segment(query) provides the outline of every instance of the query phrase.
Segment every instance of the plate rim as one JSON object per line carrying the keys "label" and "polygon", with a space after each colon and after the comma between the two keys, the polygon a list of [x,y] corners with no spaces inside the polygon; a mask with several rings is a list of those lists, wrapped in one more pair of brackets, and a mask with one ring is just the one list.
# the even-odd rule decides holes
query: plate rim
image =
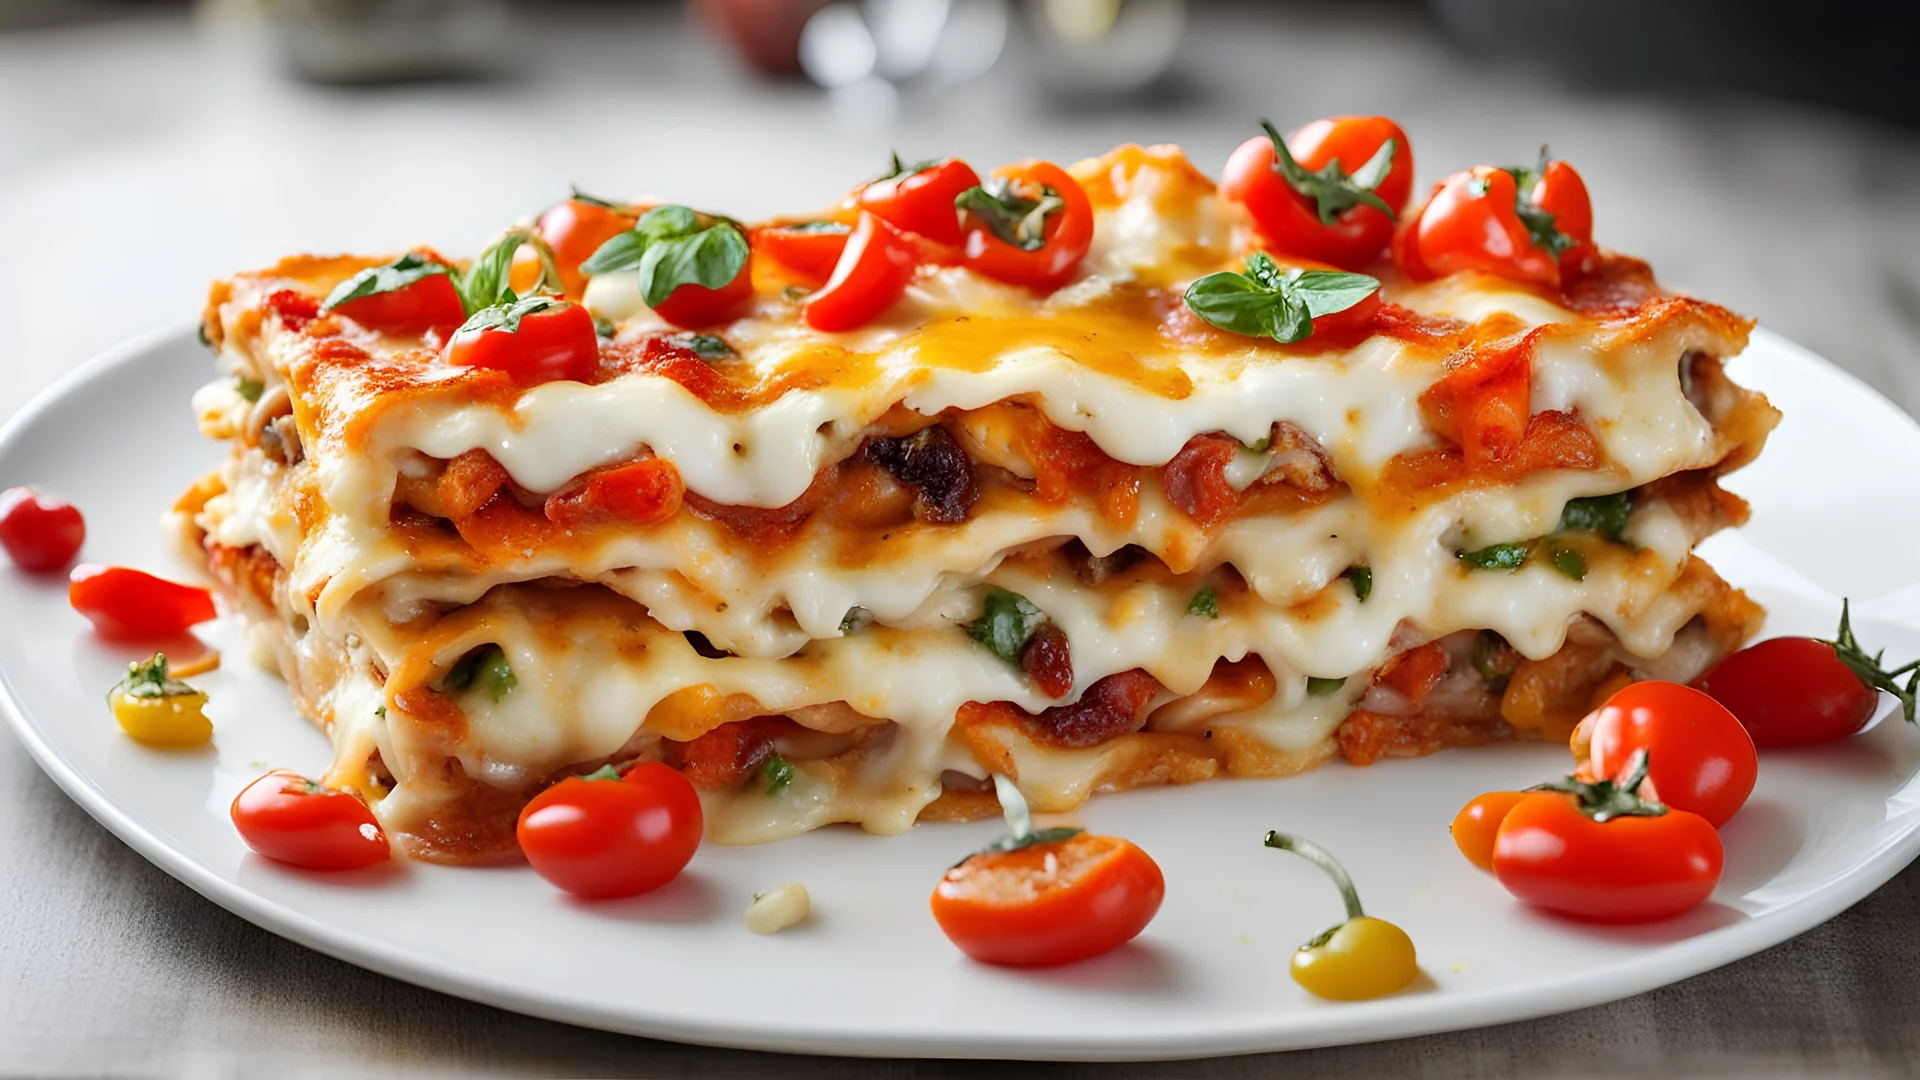
{"label": "plate rim", "polygon": [[[1528,1020],[1608,1003],[1675,983],[1784,943],[1852,907],[1920,856],[1920,811],[1908,811],[1906,827],[1827,885],[1780,907],[1670,944],[1659,952],[1616,959],[1548,983],[1476,991],[1471,996],[1422,998],[1420,1008],[1341,1021],[1338,1013],[1316,1014],[1305,1038],[1294,1024],[1170,1035],[1154,1032],[1133,1041],[1103,1037],[1099,1045],[1021,1030],[1001,1030],[985,1045],[948,1031],[899,1029],[885,1034],[782,1025],[776,1017],[753,1020],[648,1016],[557,996],[395,947],[306,914],[221,877],[141,823],[104,788],[85,779],[29,718],[8,671],[0,668],[0,713],[36,763],[68,797],[140,855],[201,896],[253,925],[356,967],[465,1000],[562,1023],[676,1042],[760,1051],[871,1057],[976,1058],[1066,1061],[1135,1061],[1185,1059],[1374,1042]],[[0,425],[0,459],[58,402],[107,373],[193,337],[192,329],[164,325],[136,335],[62,374]],[[1920,422],[1870,385],[1814,352],[1760,326],[1752,340],[1853,384],[1920,439]],[[1900,791],[1920,788],[1917,774]]]}

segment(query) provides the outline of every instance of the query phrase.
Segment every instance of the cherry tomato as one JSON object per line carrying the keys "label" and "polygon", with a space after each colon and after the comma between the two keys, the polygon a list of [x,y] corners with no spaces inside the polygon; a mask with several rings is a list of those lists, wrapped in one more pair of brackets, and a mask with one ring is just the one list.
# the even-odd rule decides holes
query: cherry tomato
{"label": "cherry tomato", "polygon": [[312,870],[333,871],[357,869],[391,859],[388,841],[367,805],[352,793],[328,789],[289,770],[276,770],[259,777],[240,792],[231,805],[231,817],[238,832],[250,848],[269,859]]}
{"label": "cherry tomato", "polygon": [[1011,966],[1052,966],[1074,962],[1110,951],[1138,935],[1156,914],[1164,895],[1164,878],[1158,866],[1144,851],[1122,838],[1076,833],[1067,839],[1037,842],[1011,851],[978,853],[947,872],[930,900],[933,916],[952,942],[975,961]]}
{"label": "cherry tomato", "polygon": [[1834,641],[1799,637],[1771,638],[1732,654],[1695,681],[1694,686],[1715,698],[1735,715],[1760,748],[1804,745],[1846,737],[1860,730],[1873,715],[1881,688],[1900,697],[1908,720],[1915,716],[1914,697],[1920,674],[1902,688],[1895,677],[1913,671],[1920,660],[1887,672],[1878,655],[1869,655],[1853,636],[1848,606],[1844,603],[1839,630]]}
{"label": "cherry tomato", "polygon": [[448,274],[438,273],[427,276],[396,290],[365,296],[339,304],[333,310],[372,330],[396,334],[419,334],[431,329],[457,327],[466,317],[459,293]]}
{"label": "cherry tomato", "polygon": [[[1337,180],[1328,206],[1343,205],[1330,224],[1322,223],[1319,212],[1320,199],[1298,187],[1284,174],[1272,136],[1257,136],[1246,141],[1230,156],[1219,184],[1220,197],[1245,208],[1263,245],[1288,254],[1323,261],[1348,270],[1362,270],[1386,249],[1393,234],[1394,219],[1376,207],[1341,197]],[[1299,168],[1312,174],[1337,161],[1342,177],[1358,171],[1391,139],[1395,145],[1389,170],[1370,190],[1397,214],[1404,209],[1412,188],[1413,156],[1405,133],[1388,117],[1371,116],[1326,118],[1304,126],[1284,142]]]}
{"label": "cherry tomato", "polygon": [[85,526],[81,511],[65,501],[23,485],[0,491],[0,543],[17,567],[30,572],[52,571],[66,566],[77,554],[85,539]]}
{"label": "cherry tomato", "polygon": [[1460,851],[1470,862],[1484,870],[1491,870],[1497,832],[1511,810],[1531,794],[1526,792],[1497,791],[1485,793],[1468,802],[1457,815],[1450,829],[1452,837]]}
{"label": "cherry tomato", "polygon": [[828,282],[804,301],[803,314],[808,325],[817,330],[833,332],[855,329],[884,313],[901,296],[912,279],[918,262],[919,250],[910,237],[872,213],[863,211]]}
{"label": "cherry tomato", "polygon": [[[1395,263],[1411,277],[1430,278],[1460,271],[1479,271],[1556,288],[1566,276],[1577,272],[1591,252],[1592,211],[1584,182],[1570,164],[1546,159],[1532,170],[1511,170],[1481,165],[1442,180],[1424,207],[1403,219],[1393,241]],[[1564,248],[1558,255],[1547,242],[1550,237]],[[1516,173],[1531,186],[1521,192]]]}
{"label": "cherry tomato", "polygon": [[1095,227],[1091,204],[1082,186],[1063,170],[1048,162],[1032,160],[996,169],[993,176],[1006,185],[1008,196],[1036,202],[1049,190],[1063,201],[1063,207],[1044,216],[1036,246],[1029,248],[1001,238],[976,210],[963,213],[962,242],[962,265],[1002,282],[1050,292],[1070,279],[1091,246]]}
{"label": "cherry tomato", "polygon": [[697,850],[705,827],[702,806],[691,782],[661,762],[641,762],[621,776],[610,767],[588,777],[569,777],[540,793],[522,810],[516,830],[520,847],[535,871],[557,887],[587,899],[606,899],[638,895],[666,885],[682,871]]}
{"label": "cherry tomato", "polygon": [[87,617],[102,636],[118,639],[152,639],[182,634],[195,625],[215,618],[217,613],[209,590],[173,582],[131,568],[80,564],[70,574],[69,601],[74,610]]}
{"label": "cherry tomato", "polygon": [[1720,879],[1725,854],[1717,832],[1704,817],[1672,808],[1657,816],[1620,816],[1601,822],[1583,813],[1574,799],[1556,792],[1534,792],[1512,809],[1497,831],[1492,867],[1500,883],[1522,901],[1575,917],[1602,922],[1632,922],[1654,920],[1681,914],[1708,898]]}
{"label": "cherry tomato", "polygon": [[[569,199],[547,209],[536,222],[535,231],[552,251],[566,297],[577,300],[584,291],[586,280],[578,268],[609,239],[632,228],[637,218],[622,208],[607,207],[583,199]],[[538,256],[531,248],[523,248],[515,254],[510,280],[516,290],[523,294],[532,290],[539,278],[540,268]]]}
{"label": "cherry tomato", "polygon": [[448,343],[448,362],[457,366],[483,367],[505,371],[524,385],[563,380],[584,382],[591,378],[599,362],[599,341],[592,319],[584,307],[569,302],[540,297],[520,301],[517,306],[525,309],[514,330],[499,326],[462,327]]}
{"label": "cherry tomato", "polygon": [[981,183],[977,173],[962,160],[948,158],[925,163],[911,171],[901,168],[896,158],[896,175],[868,183],[857,190],[850,201],[857,208],[871,212],[898,228],[949,246],[958,245],[961,240],[960,215],[954,203],[961,194]]}
{"label": "cherry tomato", "polygon": [[681,284],[653,309],[664,320],[682,328],[695,329],[711,326],[735,317],[752,295],[751,254],[731,281],[717,289],[710,289],[693,282]]}
{"label": "cherry tomato", "polygon": [[1644,752],[1648,766],[1647,782],[1639,789],[1642,796],[1703,817],[1716,828],[1730,820],[1747,799],[1756,781],[1757,761],[1753,741],[1732,713],[1705,693],[1676,683],[1650,681],[1628,684],[1581,722],[1573,737],[1576,763],[1590,764],[1593,776],[1620,781]]}
{"label": "cherry tomato", "polygon": [[824,282],[832,273],[848,243],[851,226],[838,222],[821,221],[757,228],[749,234],[750,246],[754,252],[795,272],[810,282]]}
{"label": "cherry tomato", "polygon": [[1558,259],[1563,280],[1577,274],[1594,250],[1592,239],[1593,216],[1590,198],[1582,177],[1570,164],[1560,160],[1546,161],[1530,194],[1531,201],[1541,210],[1553,215],[1554,228],[1571,242]]}

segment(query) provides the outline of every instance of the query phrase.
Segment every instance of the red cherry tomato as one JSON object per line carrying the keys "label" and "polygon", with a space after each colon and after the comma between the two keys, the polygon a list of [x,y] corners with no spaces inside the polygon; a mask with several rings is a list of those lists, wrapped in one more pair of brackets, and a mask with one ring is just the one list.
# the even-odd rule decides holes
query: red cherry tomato
{"label": "red cherry tomato", "polygon": [[1645,752],[1648,772],[1639,794],[1673,808],[1700,815],[1717,829],[1733,817],[1749,796],[1756,780],[1757,762],[1753,741],[1732,713],[1705,693],[1676,683],[1648,681],[1626,685],[1580,723],[1573,737],[1576,764],[1588,764],[1594,776],[1621,781]]}
{"label": "red cherry tomato", "polygon": [[1591,202],[1583,179],[1573,167],[1564,161],[1550,160],[1530,193],[1531,201],[1542,210],[1553,215],[1555,229],[1568,238],[1572,243],[1560,256],[1559,263],[1563,280],[1578,273],[1594,250],[1592,239],[1593,217]]}
{"label": "red cherry tomato", "polygon": [[541,792],[523,809],[516,831],[522,851],[536,871],[559,888],[584,898],[603,899],[637,895],[666,885],[682,871],[697,850],[704,828],[702,807],[692,783],[661,762],[641,762],[621,776],[570,777]]}
{"label": "red cherry tomato", "polygon": [[1724,859],[1723,846],[1713,826],[1698,815],[1672,809],[1658,816],[1619,816],[1600,823],[1580,811],[1574,799],[1556,792],[1533,792],[1511,809],[1496,834],[1492,868],[1499,881],[1517,898],[1540,907],[1579,918],[1604,922],[1648,921],[1680,914],[1708,898],[1721,877]]}
{"label": "red cherry tomato", "polygon": [[[638,218],[624,210],[603,206],[582,199],[571,199],[554,205],[541,214],[534,230],[552,251],[566,296],[577,300],[584,291],[586,280],[578,268],[609,239],[632,228]],[[516,251],[510,280],[514,288],[523,294],[531,291],[538,280],[540,269],[538,256],[530,247]]]}
{"label": "red cherry tomato", "polygon": [[755,254],[769,259],[793,271],[809,282],[824,282],[832,273],[848,243],[852,227],[839,222],[820,221],[793,225],[768,226],[756,229],[749,234],[750,245]]}
{"label": "red cherry tomato", "polygon": [[333,871],[357,869],[391,859],[388,841],[367,805],[353,793],[328,789],[289,770],[274,770],[251,782],[233,801],[230,812],[235,827],[250,848],[269,859],[312,870]]}
{"label": "red cherry tomato", "polygon": [[102,636],[117,639],[152,639],[182,634],[195,625],[215,618],[217,613],[209,590],[173,582],[131,568],[81,564],[70,575],[69,597],[72,608],[89,619]]}
{"label": "red cherry tomato", "polygon": [[1891,676],[1883,672],[1877,656],[1868,656],[1855,640],[1844,615],[1837,643],[1802,637],[1787,637],[1764,640],[1732,654],[1695,681],[1694,686],[1712,696],[1735,715],[1759,747],[1788,747],[1839,739],[1859,731],[1871,717],[1878,703],[1878,690],[1840,658],[1843,651],[1857,664],[1891,682]]}
{"label": "red cherry tomato", "polygon": [[954,203],[962,193],[981,184],[977,173],[962,160],[948,158],[928,163],[923,167],[869,183],[858,189],[850,201],[857,208],[869,211],[898,228],[949,246],[958,245],[961,239],[960,215]]}
{"label": "red cherry tomato", "polygon": [[1532,793],[1501,791],[1482,794],[1466,804],[1455,818],[1449,829],[1457,847],[1470,862],[1484,870],[1491,870],[1498,830],[1512,809]]}
{"label": "red cherry tomato", "polygon": [[599,341],[592,319],[584,307],[569,302],[556,300],[522,315],[515,330],[491,326],[459,330],[448,343],[448,362],[457,366],[482,367],[505,371],[523,385],[562,380],[585,382],[592,377],[599,360]]}
{"label": "red cherry tomato", "polygon": [[830,332],[853,330],[884,313],[901,296],[912,279],[919,260],[919,248],[910,237],[872,213],[863,211],[828,282],[804,301],[803,315],[810,328]]}
{"label": "red cherry tomato", "polygon": [[1050,966],[1074,962],[1104,953],[1136,937],[1154,917],[1164,897],[1164,878],[1157,864],[1142,850],[1124,839],[1080,833],[1070,838],[1033,844],[1010,852],[980,852],[947,872],[931,897],[933,917],[956,946],[977,961],[1012,966]]}
{"label": "red cherry tomato", "polygon": [[31,572],[42,572],[61,569],[77,555],[85,537],[85,523],[80,511],[65,501],[23,485],[0,492],[0,543],[18,568]]}
{"label": "red cherry tomato", "polygon": [[724,286],[713,290],[692,282],[679,285],[659,304],[653,310],[664,320],[682,328],[695,329],[712,326],[735,317],[752,297],[751,268],[751,251],[734,278]]}
{"label": "red cherry tomato", "polygon": [[332,310],[371,330],[396,334],[418,334],[434,328],[450,329],[459,325],[466,317],[460,296],[449,275],[443,273],[426,276],[398,290],[366,296],[340,304]]}
{"label": "red cherry tomato", "polygon": [[[1220,197],[1246,208],[1262,245],[1295,256],[1323,261],[1348,270],[1362,270],[1386,249],[1393,233],[1394,220],[1372,205],[1354,205],[1340,211],[1330,225],[1321,223],[1316,199],[1296,189],[1276,167],[1277,153],[1271,137],[1257,136],[1246,141],[1230,156],[1219,184]],[[1360,169],[1390,139],[1395,141],[1394,157],[1385,177],[1371,190],[1397,214],[1404,208],[1412,189],[1413,155],[1405,133],[1387,117],[1369,116],[1324,118],[1301,128],[1285,141],[1290,155],[1307,172],[1317,172],[1335,160],[1346,175]]]}
{"label": "red cherry tomato", "polygon": [[1090,200],[1079,183],[1058,166],[1042,161],[1032,160],[995,169],[994,177],[1006,183],[1011,195],[1037,200],[1047,188],[1064,200],[1064,207],[1044,217],[1039,247],[1028,249],[1000,238],[975,212],[963,214],[962,241],[962,264],[998,281],[1045,291],[1056,289],[1071,278],[1090,248],[1095,228]]}
{"label": "red cherry tomato", "polygon": [[[1566,275],[1576,274],[1592,251],[1592,212],[1586,189],[1577,171],[1563,161],[1547,161],[1543,167],[1526,172],[1534,180],[1527,192],[1520,192],[1512,171],[1481,165],[1442,180],[1425,206],[1403,219],[1393,241],[1395,263],[1411,277],[1430,278],[1460,271],[1480,271],[1557,289]],[[1551,216],[1551,230],[1563,237],[1567,247],[1559,256],[1536,239],[1520,215],[1520,201]]]}

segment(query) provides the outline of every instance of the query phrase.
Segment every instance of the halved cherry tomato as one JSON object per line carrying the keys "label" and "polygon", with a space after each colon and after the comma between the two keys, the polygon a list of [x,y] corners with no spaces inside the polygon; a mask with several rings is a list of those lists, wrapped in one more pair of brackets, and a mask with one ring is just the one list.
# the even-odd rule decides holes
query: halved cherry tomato
{"label": "halved cherry tomato", "polygon": [[1725,855],[1718,833],[1704,817],[1672,808],[1656,816],[1617,816],[1600,822],[1582,812],[1574,798],[1557,792],[1535,792],[1513,807],[1497,831],[1492,868],[1500,883],[1522,901],[1574,917],[1603,922],[1638,922],[1675,916],[1708,899],[1720,879]]}
{"label": "halved cherry tomato", "polygon": [[447,360],[457,366],[482,367],[505,371],[524,385],[563,380],[586,381],[592,377],[599,360],[599,341],[591,315],[580,305],[548,297],[530,297],[513,306],[523,309],[515,329],[494,325],[467,325],[455,333],[448,345]]}
{"label": "halved cherry tomato", "polygon": [[903,294],[918,265],[920,249],[913,239],[871,212],[862,211],[828,282],[804,301],[803,314],[808,325],[817,330],[833,332],[853,330],[884,313]]}
{"label": "halved cherry tomato", "polygon": [[[551,249],[567,298],[578,299],[584,291],[586,279],[578,267],[612,237],[632,228],[637,218],[622,208],[615,208],[576,198],[558,203],[541,213],[534,230]],[[523,248],[515,253],[510,280],[515,290],[523,294],[532,290],[539,278],[540,266],[537,254],[530,248]]]}
{"label": "halved cherry tomato", "polygon": [[960,215],[954,203],[961,194],[981,183],[974,169],[961,160],[948,158],[924,163],[909,170],[896,162],[896,175],[870,182],[857,189],[849,201],[854,207],[871,212],[898,228],[949,246],[958,245],[961,239]]}
{"label": "halved cherry tomato", "polygon": [[636,764],[622,776],[609,766],[588,777],[569,777],[540,793],[521,811],[516,835],[527,860],[542,877],[563,890],[588,899],[607,899],[637,895],[666,885],[682,871],[699,847],[704,827],[703,809],[692,783],[664,763],[653,761]]}
{"label": "halved cherry tomato", "polygon": [[734,317],[752,296],[750,252],[735,277],[723,286],[714,290],[690,281],[680,285],[652,309],[664,320],[682,328],[695,329],[712,326]]}
{"label": "halved cherry tomato", "polygon": [[172,582],[132,568],[82,564],[74,568],[70,576],[69,600],[73,609],[87,617],[102,636],[118,639],[152,639],[182,634],[195,625],[216,618],[217,612],[208,589]]}
{"label": "halved cherry tomato", "polygon": [[[1219,184],[1221,198],[1245,207],[1263,246],[1292,255],[1323,261],[1348,270],[1362,270],[1386,249],[1393,234],[1394,219],[1376,207],[1344,197],[1339,176],[1332,181],[1328,207],[1341,206],[1330,224],[1321,222],[1317,194],[1296,187],[1281,170],[1273,137],[1263,135],[1247,140],[1230,156]],[[1392,120],[1378,115],[1321,119],[1303,127],[1285,141],[1288,152],[1301,169],[1313,174],[1336,162],[1342,178],[1357,172],[1391,139],[1395,144],[1388,172],[1370,190],[1397,214],[1405,207],[1412,187],[1413,157],[1406,135]]]}
{"label": "halved cherry tomato", "polygon": [[848,242],[852,227],[841,222],[818,221],[756,228],[748,236],[753,251],[797,273],[810,282],[823,282],[831,276]]}
{"label": "halved cherry tomato", "polygon": [[1874,713],[1882,688],[1900,698],[1909,721],[1915,716],[1915,688],[1920,685],[1920,673],[1903,688],[1895,677],[1914,671],[1920,660],[1889,672],[1882,667],[1880,656],[1867,654],[1854,637],[1844,602],[1840,628],[1834,641],[1797,637],[1770,638],[1734,653],[1696,680],[1693,685],[1716,699],[1737,717],[1757,746],[1770,748],[1804,745],[1846,737],[1860,730]]}
{"label": "halved cherry tomato", "polygon": [[369,329],[394,334],[418,334],[434,328],[450,329],[459,325],[466,316],[459,293],[448,273],[435,273],[389,292],[377,293],[341,303],[332,310]]}
{"label": "halved cherry tomato", "polygon": [[26,486],[17,486],[0,493],[0,542],[18,568],[31,572],[44,572],[62,568],[76,556],[84,541],[86,531],[82,513],[69,503]]}
{"label": "halved cherry tomato", "polygon": [[231,805],[230,814],[235,827],[250,848],[269,859],[312,870],[337,871],[356,869],[390,860],[391,852],[385,835],[365,802],[350,792],[328,789],[291,771],[277,769],[256,779],[240,792]]}
{"label": "halved cherry tomato", "polygon": [[1036,843],[1010,851],[978,853],[946,873],[931,901],[933,916],[953,943],[976,961],[1011,966],[1054,966],[1102,954],[1136,937],[1156,914],[1164,895],[1164,878],[1157,864],[1140,848],[1121,838],[1077,833],[1066,839]]}
{"label": "halved cherry tomato", "polygon": [[[1592,213],[1584,182],[1566,162],[1546,160],[1537,170],[1512,170],[1480,165],[1442,180],[1425,206],[1403,219],[1394,239],[1394,262],[1411,277],[1430,278],[1460,271],[1478,271],[1557,288],[1566,274],[1576,273],[1591,252]],[[1521,192],[1516,171],[1531,186]]]}
{"label": "halved cherry tomato", "polygon": [[1492,870],[1497,831],[1512,809],[1532,794],[1527,792],[1497,791],[1482,794],[1469,801],[1456,816],[1450,828],[1452,838],[1461,852],[1470,862],[1484,870]]}
{"label": "halved cherry tomato", "polygon": [[[1009,198],[1038,203],[1048,191],[1063,201],[1060,208],[1044,216],[1037,235],[1017,244],[997,234],[994,227],[975,210],[964,211],[962,230],[962,264],[999,281],[1046,291],[1054,290],[1071,278],[1091,246],[1095,227],[1091,204],[1083,188],[1060,167],[1044,161],[1032,160],[996,169],[993,174]],[[1011,227],[1000,221],[1001,229]]]}
{"label": "halved cherry tomato", "polygon": [[1580,723],[1571,740],[1577,765],[1589,765],[1594,776],[1620,781],[1644,753],[1649,773],[1639,792],[1642,797],[1699,815],[1717,828],[1732,818],[1750,795],[1758,773],[1754,742],[1732,713],[1705,693],[1674,683],[1644,680],[1622,688]]}
{"label": "halved cherry tomato", "polygon": [[673,516],[682,506],[685,487],[677,468],[664,458],[651,457],[591,472],[546,499],[543,510],[549,520],[566,528],[602,520],[634,525],[649,525]]}

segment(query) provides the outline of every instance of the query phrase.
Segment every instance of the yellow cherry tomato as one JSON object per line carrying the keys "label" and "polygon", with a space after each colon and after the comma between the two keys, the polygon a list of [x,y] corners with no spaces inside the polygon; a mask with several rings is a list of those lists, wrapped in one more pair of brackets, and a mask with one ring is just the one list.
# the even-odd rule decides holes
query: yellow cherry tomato
{"label": "yellow cherry tomato", "polygon": [[1310,944],[1295,952],[1290,971],[1295,981],[1316,996],[1336,1000],[1364,1000],[1391,994],[1409,985],[1419,974],[1415,949],[1410,937],[1395,924],[1368,916],[1359,916],[1336,927],[1321,944]]}
{"label": "yellow cherry tomato", "polygon": [[1348,919],[1300,947],[1291,961],[1291,974],[1296,982],[1311,993],[1330,1000],[1363,1000],[1392,994],[1411,984],[1419,973],[1414,945],[1408,935],[1395,924],[1365,915],[1351,879],[1330,852],[1302,838],[1270,830],[1263,841],[1267,847],[1296,853],[1320,866],[1331,877],[1341,893]]}
{"label": "yellow cherry tomato", "polygon": [[208,742],[214,728],[203,712],[208,695],[179,680],[168,677],[168,664],[164,654],[156,654],[147,660],[130,664],[127,677],[110,692],[108,700],[115,719],[126,734],[144,745],[175,748],[196,746]]}

